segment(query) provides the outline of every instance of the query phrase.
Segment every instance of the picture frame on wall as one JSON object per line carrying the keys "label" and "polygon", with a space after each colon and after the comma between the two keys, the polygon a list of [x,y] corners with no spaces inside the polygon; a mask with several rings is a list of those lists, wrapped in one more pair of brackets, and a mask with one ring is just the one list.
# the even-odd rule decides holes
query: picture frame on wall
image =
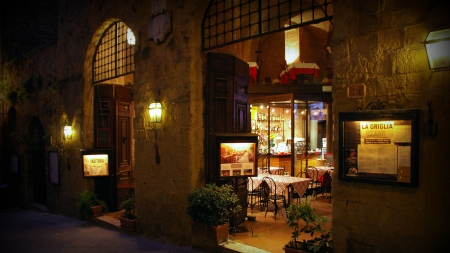
{"label": "picture frame on wall", "polygon": [[11,160],[11,172],[16,173],[20,172],[19,171],[19,166],[18,155],[16,154],[11,154],[10,158]]}
{"label": "picture frame on wall", "polygon": [[48,151],[49,167],[49,177],[50,183],[56,185],[60,185],[60,170],[59,165],[58,152],[56,151]]}

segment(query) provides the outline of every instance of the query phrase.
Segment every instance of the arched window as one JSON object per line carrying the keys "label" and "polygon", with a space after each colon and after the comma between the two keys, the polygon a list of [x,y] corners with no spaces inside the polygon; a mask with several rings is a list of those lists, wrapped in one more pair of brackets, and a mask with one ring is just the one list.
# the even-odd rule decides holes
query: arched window
{"label": "arched window", "polygon": [[134,58],[135,48],[135,42],[134,35],[129,27],[124,23],[120,21],[112,24],[105,30],[96,48],[93,60],[93,84],[104,82],[103,81],[112,79],[134,73],[135,68]]}
{"label": "arched window", "polygon": [[257,0],[211,0],[202,22],[202,46],[203,50],[208,50],[242,41],[263,35],[291,29],[297,27],[319,23],[333,18],[333,0]]}

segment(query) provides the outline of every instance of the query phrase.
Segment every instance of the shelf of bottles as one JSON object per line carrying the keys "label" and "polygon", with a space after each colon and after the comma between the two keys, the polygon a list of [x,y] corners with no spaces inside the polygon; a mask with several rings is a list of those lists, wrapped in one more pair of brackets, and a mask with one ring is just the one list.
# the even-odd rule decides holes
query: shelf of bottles
{"label": "shelf of bottles", "polygon": [[291,117],[289,108],[275,107],[269,107],[261,104],[259,105],[253,105],[251,111],[252,118],[251,116],[252,133],[259,135],[259,154],[266,154],[270,152],[272,154],[279,152],[289,152],[285,144],[286,139],[290,139],[290,130],[289,126]]}

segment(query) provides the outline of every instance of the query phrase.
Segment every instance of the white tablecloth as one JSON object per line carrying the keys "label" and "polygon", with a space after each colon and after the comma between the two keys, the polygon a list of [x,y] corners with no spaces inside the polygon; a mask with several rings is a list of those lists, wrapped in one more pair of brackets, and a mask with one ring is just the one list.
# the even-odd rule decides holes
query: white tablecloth
{"label": "white tablecloth", "polygon": [[[300,196],[302,196],[308,187],[311,180],[310,178],[304,178],[288,176],[277,175],[269,174],[261,174],[256,177],[252,177],[253,183],[253,187],[255,188],[259,186],[262,182],[262,181],[265,176],[270,177],[273,179],[276,184],[276,194],[278,195],[282,195],[283,193],[289,185],[292,185],[295,190],[296,191],[297,191]],[[251,188],[251,184],[248,184],[249,190],[254,190],[249,188]]]}
{"label": "white tablecloth", "polygon": [[322,176],[328,171],[330,175],[331,176],[332,176],[333,170],[335,168],[331,167],[322,166],[319,166],[315,167],[317,170],[317,174],[314,169],[310,168],[307,168],[306,170],[308,174],[314,181],[321,177]]}

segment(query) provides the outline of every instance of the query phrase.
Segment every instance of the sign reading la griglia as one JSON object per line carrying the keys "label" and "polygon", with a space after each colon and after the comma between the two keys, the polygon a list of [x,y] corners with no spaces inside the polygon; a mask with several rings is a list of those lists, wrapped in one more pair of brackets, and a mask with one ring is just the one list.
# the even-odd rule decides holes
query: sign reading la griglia
{"label": "sign reading la griglia", "polygon": [[390,144],[392,139],[394,138],[395,132],[395,128],[394,121],[375,121],[371,122],[360,122],[361,136],[365,144]]}

